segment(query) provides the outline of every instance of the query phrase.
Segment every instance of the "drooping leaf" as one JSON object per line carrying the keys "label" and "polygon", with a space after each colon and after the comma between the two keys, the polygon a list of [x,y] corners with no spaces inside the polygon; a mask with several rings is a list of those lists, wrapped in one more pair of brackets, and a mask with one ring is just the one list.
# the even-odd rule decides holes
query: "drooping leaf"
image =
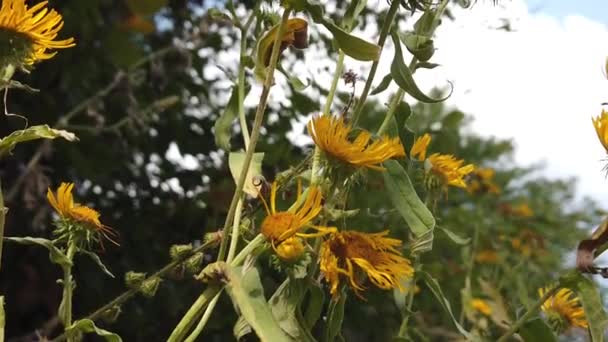
{"label": "drooping leaf", "polygon": [[535,342],[539,341],[548,342],[556,342],[557,338],[551,329],[543,319],[538,317],[525,322],[521,327],[518,332],[525,342]]}
{"label": "drooping leaf", "polygon": [[83,319],[75,322],[67,329],[66,328],[66,333],[72,335],[76,335],[79,333],[94,333],[99,336],[103,337],[106,341],[111,342],[123,342],[120,336],[104,329],[98,328],[92,320],[88,319]]}
{"label": "drooping leaf", "polygon": [[433,69],[441,65],[437,63],[421,62],[417,62],[416,65],[415,69],[421,68],[428,69]]}
{"label": "drooping leaf", "polygon": [[446,234],[447,237],[453,242],[459,245],[466,245],[470,243],[471,238],[466,238],[462,237],[448,229],[438,226],[439,229]]}
{"label": "drooping leaf", "polygon": [[96,253],[82,249],[78,251],[90,257],[100,268],[104,273],[113,278],[115,278],[115,277],[103,263],[100,258]]}
{"label": "drooping leaf", "polygon": [[[239,108],[238,97],[238,87],[234,86],[229,100],[223,112],[216,121],[214,127],[216,145],[224,150],[229,152],[231,147],[230,144],[232,123],[237,117]],[[245,88],[244,96],[247,95],[251,87],[247,84]]]}
{"label": "drooping leaf", "polygon": [[350,34],[338,26],[329,19],[325,19],[323,6],[314,0],[307,0],[306,9],[316,23],[324,25],[332,34],[339,48],[347,55],[355,59],[362,61],[374,61],[379,59],[381,49],[377,44],[371,43],[365,40]]}
{"label": "drooping leaf", "polygon": [[454,315],[452,311],[451,306],[449,302],[443,293],[439,284],[431,275],[424,271],[418,271],[416,276],[420,277],[431,291],[442,307],[448,314],[452,320],[454,324],[460,333],[468,339],[470,335],[460,324]]}
{"label": "drooping leaf", "polygon": [[399,38],[397,33],[394,30],[391,34],[395,47],[395,54],[391,66],[391,74],[397,85],[417,100],[427,103],[435,103],[444,101],[450,96],[453,90],[451,83],[450,84],[450,91],[446,97],[435,99],[428,96],[421,91],[414,80],[413,75],[409,67],[405,64]]}
{"label": "drooping leaf", "polygon": [[408,51],[421,61],[424,62],[428,61],[433,55],[435,51],[434,42],[430,37],[409,32],[411,33],[406,33],[403,37],[403,41]]}
{"label": "drooping leaf", "polygon": [[64,253],[51,242],[53,241],[46,239],[42,238],[24,237],[20,238],[14,237],[5,237],[4,240],[21,244],[30,245],[36,245],[41,246],[45,248],[49,251],[50,260],[54,263],[59,265],[63,267],[71,267],[72,263]]}
{"label": "drooping leaf", "polygon": [[589,325],[589,330],[591,334],[592,341],[597,342],[603,341],[604,333],[608,327],[608,316],[604,310],[603,302],[596,284],[591,280],[586,277],[577,270],[574,270],[560,277],[560,285],[573,291],[578,297],[584,310],[586,319]]}
{"label": "drooping leaf", "polygon": [[[257,177],[262,175],[261,167],[264,156],[264,153],[254,153],[249,167],[244,186],[243,191],[249,195],[254,197],[258,196],[260,183],[259,185],[256,181]],[[233,152],[229,154],[229,167],[235,183],[237,183],[244,163],[246,154],[242,152]]]}
{"label": "drooping leaf", "polygon": [[259,273],[255,267],[232,267],[225,265],[228,281],[226,288],[233,302],[239,309],[242,316],[253,329],[262,341],[278,341],[276,342],[290,341],[290,339],[283,331],[275,319],[269,306],[264,296],[264,290],[259,275]]}
{"label": "drooping leaf", "polygon": [[244,316],[239,316],[233,328],[233,334],[237,341],[239,341],[245,336],[253,333],[253,331],[251,327],[248,323]]}
{"label": "drooping leaf", "polygon": [[382,173],[384,180],[386,191],[394,206],[408,225],[410,229],[415,236],[420,237],[433,230],[435,226],[435,219],[430,211],[418,196],[411,182],[407,173],[397,161],[390,160],[383,163],[386,171]]}
{"label": "drooping leaf", "polygon": [[351,1],[343,17],[343,25],[342,25],[347,32],[351,32],[356,19],[365,8],[366,4],[367,4],[367,0],[351,0]]}
{"label": "drooping leaf", "polygon": [[0,158],[6,154],[10,153],[17,143],[40,139],[49,139],[62,138],[71,141],[77,141],[78,139],[73,133],[63,130],[52,129],[47,125],[40,125],[36,126],[32,126],[22,130],[15,131],[9,135],[1,139],[0,140]]}
{"label": "drooping leaf", "polygon": [[390,73],[386,75],[385,75],[381,81],[370,93],[370,95],[375,95],[380,93],[387,89],[390,84],[392,81],[392,77]]}

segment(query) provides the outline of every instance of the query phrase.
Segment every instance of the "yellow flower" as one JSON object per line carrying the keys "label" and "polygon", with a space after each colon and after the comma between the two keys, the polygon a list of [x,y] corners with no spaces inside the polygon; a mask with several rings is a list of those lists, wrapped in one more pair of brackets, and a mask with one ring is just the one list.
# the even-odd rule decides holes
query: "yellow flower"
{"label": "yellow flower", "polygon": [[511,208],[511,214],[515,216],[522,217],[532,217],[534,214],[532,210],[527,203],[523,203],[518,205]]}
{"label": "yellow flower", "polygon": [[[0,34],[10,46],[3,49],[11,49],[4,52],[12,55],[17,54],[12,62],[21,63],[27,65],[31,65],[38,61],[52,58],[57,52],[49,52],[46,50],[67,48],[75,46],[74,39],[70,38],[62,40],[55,40],[59,31],[63,26],[63,20],[61,15],[54,10],[49,10],[46,6],[49,1],[43,1],[35,5],[30,8],[25,4],[25,0],[2,0],[2,4],[0,8]],[[1,56],[2,59],[8,56]]]}
{"label": "yellow flower", "polygon": [[[335,228],[329,227],[312,226],[311,222],[320,212],[322,208],[322,194],[317,186],[311,186],[308,190],[307,198],[302,202],[300,191],[298,191],[298,197],[294,206],[289,211],[276,211],[276,204],[277,183],[274,182],[271,189],[270,208],[262,196],[261,198],[267,212],[267,216],[263,221],[261,227],[261,233],[268,239],[279,256],[282,254],[286,256],[293,254],[293,249],[298,247],[294,241],[289,239],[296,236],[305,237],[311,237],[323,235],[335,230]],[[310,234],[306,234],[299,232],[308,227],[316,229],[319,233]],[[282,243],[288,243],[288,245],[281,248]]]}
{"label": "yellow flower", "polygon": [[491,308],[486,301],[478,298],[475,298],[471,300],[471,307],[477,311],[487,316],[490,316],[492,311]]}
{"label": "yellow flower", "polygon": [[388,231],[377,233],[365,233],[353,231],[344,231],[330,234],[328,239],[322,243],[320,254],[320,268],[324,275],[325,280],[329,283],[332,296],[337,296],[341,276],[345,276],[350,286],[359,297],[361,291],[365,289],[357,273],[361,271],[365,273],[373,284],[382,289],[398,288],[403,291],[401,280],[411,278],[414,271],[409,260],[403,257],[397,248],[402,244],[401,240],[386,237]]}
{"label": "yellow flower", "polygon": [[493,181],[495,170],[491,168],[479,168],[475,169],[471,176],[472,176],[467,187],[467,191],[470,193],[485,193],[500,194],[501,190]]}
{"label": "yellow flower", "polygon": [[440,177],[445,185],[451,185],[456,187],[465,188],[467,186],[464,180],[465,176],[474,171],[475,168],[473,164],[469,164],[462,166],[464,164],[464,160],[460,159],[456,159],[453,155],[445,155],[437,153],[434,153],[427,159],[430,164],[430,170],[436,175]]}
{"label": "yellow flower", "polygon": [[[585,317],[585,313],[578,299],[570,289],[561,288],[556,294],[549,297],[542,305],[542,309],[551,323],[563,323],[557,326],[565,328],[573,327],[588,328],[588,323]],[[538,289],[539,296],[542,298],[548,290],[547,288]],[[562,331],[566,329],[558,329]]]}
{"label": "yellow flower", "polygon": [[342,162],[354,167],[365,167],[381,171],[385,169],[377,165],[394,157],[404,157],[405,153],[404,149],[398,137],[392,138],[384,136],[375,141],[372,141],[370,132],[362,130],[352,142],[349,139],[352,129],[350,125],[345,124],[341,118],[337,118],[330,116],[316,116],[308,124],[308,131],[317,146],[328,155]]}
{"label": "yellow flower", "polygon": [[605,149],[608,153],[608,113],[603,109],[601,115],[594,118],[592,116],[592,122],[596,131],[598,138]]}
{"label": "yellow flower", "polygon": [[119,245],[113,239],[117,234],[113,229],[101,223],[99,219],[100,214],[96,210],[74,202],[72,192],[74,185],[75,184],[62,182],[55,195],[49,187],[47,194],[47,199],[52,206],[62,219],[71,221],[82,225],[89,229],[100,233],[110,241],[113,243]]}
{"label": "yellow flower", "polygon": [[475,259],[478,263],[494,264],[498,262],[499,258],[499,257],[498,253],[494,250],[490,249],[486,249],[481,251],[476,254]]}
{"label": "yellow flower", "polygon": [[427,133],[426,133],[422,136],[417,138],[414,143],[410,151],[410,154],[411,158],[415,158],[417,156],[418,161],[422,161],[426,159],[426,153],[429,143],[430,145],[431,140],[431,136]]}
{"label": "yellow flower", "polygon": [[304,254],[305,248],[301,238],[297,237],[290,237],[279,244],[279,245],[276,249],[276,253],[282,260],[287,261],[292,261],[296,260]]}

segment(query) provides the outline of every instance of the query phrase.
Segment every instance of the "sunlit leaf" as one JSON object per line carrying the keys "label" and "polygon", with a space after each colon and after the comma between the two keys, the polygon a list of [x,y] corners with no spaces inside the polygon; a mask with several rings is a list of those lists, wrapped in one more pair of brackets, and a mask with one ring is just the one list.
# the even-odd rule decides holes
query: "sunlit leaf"
{"label": "sunlit leaf", "polygon": [[28,245],[37,245],[46,248],[49,252],[50,260],[54,263],[59,265],[63,267],[71,267],[72,263],[64,253],[58,248],[54,245],[52,241],[44,238],[24,237],[20,238],[16,237],[5,237],[4,240],[21,244]]}
{"label": "sunlit leaf", "polygon": [[293,280],[288,277],[277,289],[268,302],[271,308],[272,313],[282,330],[292,338],[297,341],[307,341],[312,342],[314,339],[306,328],[302,327],[297,317],[299,306],[306,292],[305,280]]}
{"label": "sunlit leaf", "polygon": [[0,140],[0,157],[11,152],[14,147],[19,143],[40,139],[49,139],[62,138],[69,141],[77,141],[78,139],[73,133],[63,130],[52,129],[47,125],[30,126],[23,130],[18,130],[5,137]]}
{"label": "sunlit leaf", "polygon": [[[280,53],[291,46],[292,46],[298,49],[303,49],[308,47],[308,24],[306,20],[299,18],[291,18],[286,22],[283,35],[279,38],[280,46]],[[255,73],[258,79],[265,79],[265,71],[269,64],[274,43],[279,33],[279,25],[275,25],[259,39],[256,50],[256,58]]]}
{"label": "sunlit leaf", "polygon": [[[260,184],[255,180],[262,175],[261,167],[264,156],[264,153],[254,153],[253,155],[245,181],[243,191],[249,195],[254,197],[258,197]],[[241,152],[233,152],[229,154],[229,167],[235,183],[237,183],[241,173],[245,159],[247,153]]]}
{"label": "sunlit leaf", "polygon": [[[239,109],[238,94],[238,87],[234,86],[229,100],[223,112],[217,120],[214,125],[215,139],[216,145],[226,151],[230,151],[231,146],[230,142],[232,130],[232,123],[237,118]],[[244,92],[244,96],[247,95],[251,87],[247,84]]]}
{"label": "sunlit leaf", "polygon": [[370,95],[375,95],[380,93],[387,89],[390,84],[392,81],[392,77],[390,73],[386,75],[385,75],[381,81],[370,93]]}
{"label": "sunlit leaf", "polygon": [[78,334],[79,332],[84,333],[94,333],[99,336],[103,337],[106,341],[111,342],[123,342],[120,336],[116,334],[106,330],[97,327],[93,321],[89,319],[83,319],[75,322],[67,329],[66,328],[66,333],[73,336]]}
{"label": "sunlit leaf", "polygon": [[470,243],[471,238],[466,238],[462,237],[448,229],[440,226],[438,226],[439,229],[446,234],[447,237],[453,242],[460,245],[466,245]]}

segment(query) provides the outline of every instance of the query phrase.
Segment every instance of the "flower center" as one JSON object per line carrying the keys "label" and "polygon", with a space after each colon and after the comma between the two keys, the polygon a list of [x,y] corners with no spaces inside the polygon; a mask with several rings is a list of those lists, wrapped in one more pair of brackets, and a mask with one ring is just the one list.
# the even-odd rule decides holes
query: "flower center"
{"label": "flower center", "polygon": [[[283,233],[293,228],[296,222],[297,218],[293,213],[287,212],[280,212],[267,216],[262,223],[261,229],[261,233],[267,238],[273,241],[280,240]],[[287,236],[282,238],[285,239],[289,237]]]}

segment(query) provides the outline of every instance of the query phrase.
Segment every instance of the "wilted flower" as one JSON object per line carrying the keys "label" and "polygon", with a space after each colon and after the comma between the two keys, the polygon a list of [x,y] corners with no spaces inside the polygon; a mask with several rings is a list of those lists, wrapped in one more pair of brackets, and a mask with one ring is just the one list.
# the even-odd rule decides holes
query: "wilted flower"
{"label": "wilted flower", "polygon": [[341,162],[354,167],[365,167],[376,170],[384,170],[379,164],[394,157],[404,157],[405,153],[404,149],[398,137],[392,138],[384,136],[372,142],[371,132],[362,130],[352,142],[349,137],[352,131],[352,127],[348,125],[340,118],[325,115],[314,117],[308,124],[308,131],[317,146],[327,155]]}
{"label": "wilted flower", "polygon": [[[584,310],[580,304],[579,300],[570,289],[561,288],[557,292],[557,293],[549,297],[542,305],[542,310],[547,316],[549,323],[560,333],[571,327],[588,328],[588,323],[586,319]],[[538,291],[540,297],[542,298],[548,290],[547,288],[541,288]]]}
{"label": "wilted flower", "polygon": [[10,65],[16,66],[31,65],[38,61],[52,58],[57,53],[47,51],[53,49],[61,49],[75,46],[74,39],[55,40],[63,25],[62,16],[54,10],[49,11],[46,7],[48,0],[38,3],[30,8],[25,4],[25,0],[3,0],[0,9],[0,36],[3,42],[3,47],[0,58],[3,67]]}
{"label": "wilted flower", "polygon": [[500,194],[501,190],[494,182],[493,179],[495,174],[495,170],[491,168],[476,168],[470,175],[470,179],[467,186],[467,190],[471,193],[483,193]]}
{"label": "wilted flower", "polygon": [[328,239],[322,243],[320,254],[320,268],[324,275],[325,280],[329,283],[332,296],[337,296],[341,277],[345,276],[351,288],[360,296],[360,291],[365,290],[360,277],[360,272],[365,273],[373,284],[382,289],[398,288],[403,291],[401,279],[406,278],[411,278],[414,272],[409,260],[403,257],[397,248],[402,244],[401,240],[386,237],[389,231],[377,233],[365,233],[353,231],[344,231],[330,234]]}

